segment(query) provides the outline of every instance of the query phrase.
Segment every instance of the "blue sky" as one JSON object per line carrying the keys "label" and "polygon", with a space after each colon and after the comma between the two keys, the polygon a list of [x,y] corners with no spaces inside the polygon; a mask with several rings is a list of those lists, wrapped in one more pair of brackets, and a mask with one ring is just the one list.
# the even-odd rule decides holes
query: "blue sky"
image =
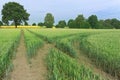
{"label": "blue sky", "polygon": [[[67,21],[72,18],[72,19],[76,18],[78,14],[83,14],[87,19],[90,15],[94,14],[97,15],[99,19],[114,18],[120,19],[120,0],[0,0],[0,11],[2,10],[2,6],[7,2],[14,1],[20,3],[20,4],[25,6],[23,7],[28,11],[26,12],[30,13],[30,18],[29,23],[33,23],[34,22],[38,23],[39,22],[43,22],[44,20],[44,16],[45,18],[46,13],[48,13],[48,12],[53,14],[55,19],[55,23],[56,23],[60,20],[65,20]],[[0,21],[1,19],[1,14],[0,16]]]}

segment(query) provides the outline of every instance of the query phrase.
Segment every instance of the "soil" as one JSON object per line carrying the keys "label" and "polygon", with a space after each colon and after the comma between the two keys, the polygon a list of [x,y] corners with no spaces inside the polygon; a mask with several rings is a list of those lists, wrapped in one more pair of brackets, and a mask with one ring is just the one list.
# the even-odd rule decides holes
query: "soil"
{"label": "soil", "polygon": [[52,46],[49,44],[45,44],[44,47],[40,48],[38,51],[37,55],[32,59],[31,60],[31,66],[30,64],[31,68],[31,71],[34,77],[34,79],[32,80],[47,80],[47,76],[46,78],[47,74],[47,70],[46,66],[47,66],[45,63],[47,54],[50,48],[51,50]]}

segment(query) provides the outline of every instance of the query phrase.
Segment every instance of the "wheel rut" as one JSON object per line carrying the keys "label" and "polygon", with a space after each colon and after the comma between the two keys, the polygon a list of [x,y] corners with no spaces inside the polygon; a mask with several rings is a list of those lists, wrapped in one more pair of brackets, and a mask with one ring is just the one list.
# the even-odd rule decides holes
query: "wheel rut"
{"label": "wheel rut", "polygon": [[53,45],[45,43],[44,46],[37,51],[37,55],[35,56],[31,59],[30,60],[30,64],[28,61],[26,53],[28,53],[25,51],[27,51],[25,46],[24,39],[24,32],[22,29],[21,34],[20,43],[17,49],[16,55],[14,61],[13,59],[13,64],[14,66],[12,72],[11,71],[9,79],[6,80],[46,80],[47,72],[47,68],[45,62],[46,64],[45,59],[47,54],[49,50],[52,46]]}

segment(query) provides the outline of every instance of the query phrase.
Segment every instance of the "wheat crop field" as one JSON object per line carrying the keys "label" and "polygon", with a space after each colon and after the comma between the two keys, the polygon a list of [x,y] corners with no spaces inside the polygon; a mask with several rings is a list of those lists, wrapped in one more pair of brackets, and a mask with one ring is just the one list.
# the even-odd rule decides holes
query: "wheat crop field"
{"label": "wheat crop field", "polygon": [[59,29],[55,28],[47,29],[37,28],[31,27],[27,28],[21,27],[16,29],[12,28],[1,28],[0,31],[0,80],[120,80],[120,30],[114,29]]}

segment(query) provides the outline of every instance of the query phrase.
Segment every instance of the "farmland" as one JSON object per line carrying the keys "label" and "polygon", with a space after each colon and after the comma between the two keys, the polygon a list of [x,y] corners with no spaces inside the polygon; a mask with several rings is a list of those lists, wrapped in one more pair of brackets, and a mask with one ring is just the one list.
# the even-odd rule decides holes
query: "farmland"
{"label": "farmland", "polygon": [[[24,73],[26,74],[22,75],[23,80],[32,80],[36,79],[41,80],[40,75],[45,75],[44,76],[44,80],[116,80],[114,79],[119,80],[120,78],[120,30],[110,29],[103,29],[99,30],[93,29],[21,29],[0,29],[0,78],[2,79],[8,71],[13,60],[13,67],[15,65],[19,66],[19,68],[15,66],[12,71],[8,74],[12,74],[16,78],[11,78],[13,79],[22,80],[16,77],[19,76],[20,78],[20,74]],[[41,69],[44,69],[41,67],[45,67],[44,68],[45,73],[43,74]],[[17,69],[23,69],[22,71],[17,72]],[[15,56],[15,54],[17,58],[13,59],[12,57]],[[27,74],[27,73],[30,74],[29,79]],[[20,52],[23,48],[24,46],[24,50]],[[22,68],[26,68],[27,65],[27,70]],[[19,50],[16,50],[18,46]],[[22,46],[19,48],[20,44]],[[22,56],[17,56],[17,55],[21,55]],[[31,72],[34,71],[34,74]],[[84,61],[86,58],[86,62]],[[88,65],[92,65],[92,67],[90,66]],[[85,57],[85,59],[82,58]],[[15,60],[16,63],[14,63]],[[22,40],[21,38],[22,35]]]}

